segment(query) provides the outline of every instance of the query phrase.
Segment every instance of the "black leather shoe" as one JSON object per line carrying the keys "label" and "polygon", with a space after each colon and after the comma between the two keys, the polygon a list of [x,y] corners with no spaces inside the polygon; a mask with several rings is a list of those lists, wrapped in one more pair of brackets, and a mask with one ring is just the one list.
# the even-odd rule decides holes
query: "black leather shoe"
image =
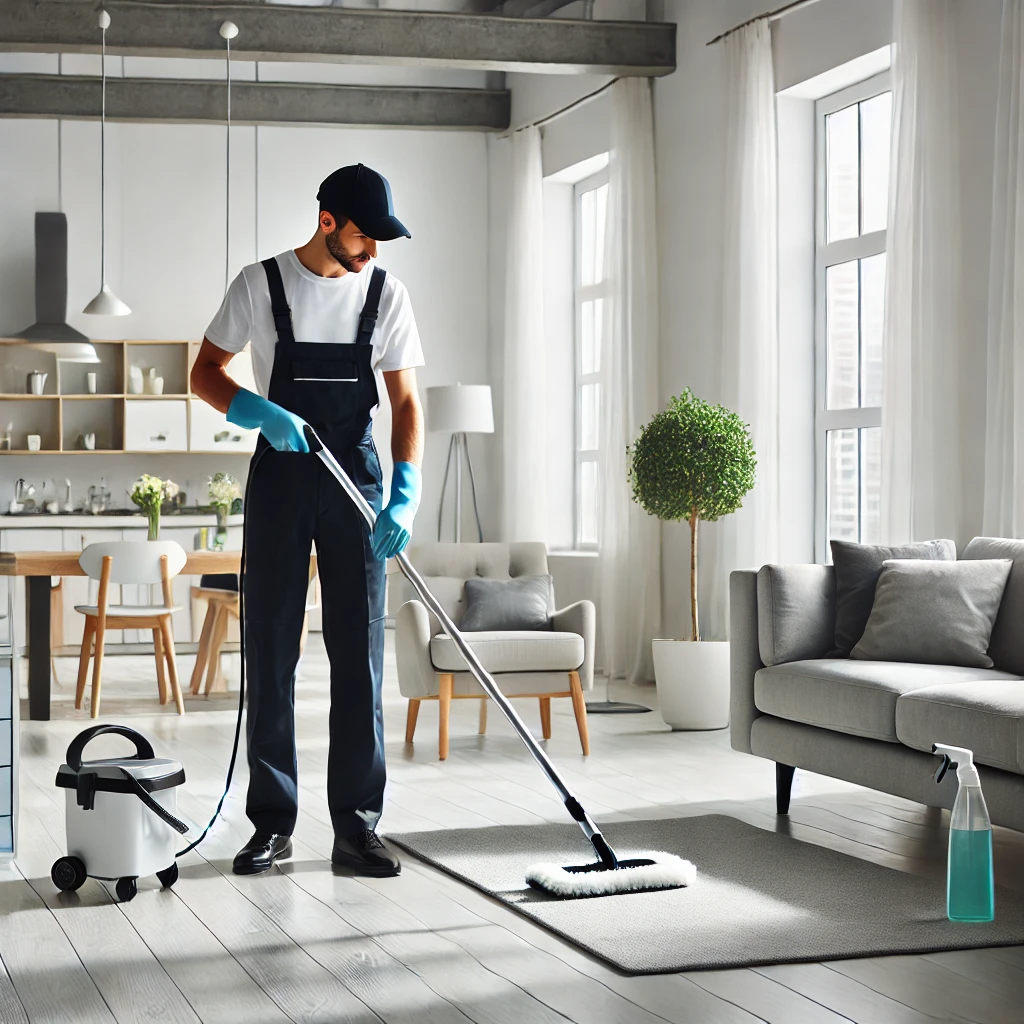
{"label": "black leather shoe", "polygon": [[400,874],[401,866],[398,857],[388,849],[373,830],[366,830],[345,838],[336,838],[332,854],[332,864],[351,869],[358,874],[374,877],[388,877]]}
{"label": "black leather shoe", "polygon": [[233,862],[233,872],[240,875],[255,874],[269,870],[278,858],[292,856],[291,836],[256,830],[249,841],[236,855]]}

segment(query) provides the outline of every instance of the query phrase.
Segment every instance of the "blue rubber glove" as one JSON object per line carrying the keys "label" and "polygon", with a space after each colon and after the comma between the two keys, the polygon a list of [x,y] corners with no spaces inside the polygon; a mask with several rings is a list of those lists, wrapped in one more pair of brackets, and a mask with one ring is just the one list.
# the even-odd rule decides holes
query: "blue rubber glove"
{"label": "blue rubber glove", "polygon": [[388,504],[377,518],[372,537],[373,554],[381,560],[393,557],[405,549],[409,542],[414,519],[420,500],[422,484],[421,471],[417,465],[407,462],[399,462],[394,465],[390,499]]}
{"label": "blue rubber glove", "polygon": [[309,449],[303,430],[305,423],[301,418],[278,405],[246,389],[239,388],[227,411],[227,421],[245,428],[259,428],[275,450],[307,453]]}

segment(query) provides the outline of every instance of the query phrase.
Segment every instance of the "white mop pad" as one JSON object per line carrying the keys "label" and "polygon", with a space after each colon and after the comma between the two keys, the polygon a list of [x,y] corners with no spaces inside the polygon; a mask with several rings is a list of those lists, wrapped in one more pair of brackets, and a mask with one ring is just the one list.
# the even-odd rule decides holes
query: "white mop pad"
{"label": "white mop pad", "polygon": [[584,870],[569,868],[551,863],[541,863],[530,866],[526,873],[526,881],[533,886],[562,897],[592,897],[623,893],[663,890],[688,886],[694,883],[697,871],[693,863],[670,853],[646,851],[637,857],[622,861],[617,869],[604,869],[597,865],[587,865]]}

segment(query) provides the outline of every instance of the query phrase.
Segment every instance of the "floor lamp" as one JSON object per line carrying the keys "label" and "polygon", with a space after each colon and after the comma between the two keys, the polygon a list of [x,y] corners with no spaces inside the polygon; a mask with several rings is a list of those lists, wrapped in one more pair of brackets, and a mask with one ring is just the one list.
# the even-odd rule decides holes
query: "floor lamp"
{"label": "floor lamp", "polygon": [[456,544],[462,541],[462,474],[464,462],[468,472],[479,542],[483,541],[482,527],[478,508],[474,473],[467,443],[467,433],[494,433],[493,411],[490,387],[485,385],[456,385],[432,387],[427,389],[427,411],[428,431],[451,433],[451,436],[438,513],[438,540],[441,540],[445,492],[454,462],[455,490],[455,513],[454,536]]}

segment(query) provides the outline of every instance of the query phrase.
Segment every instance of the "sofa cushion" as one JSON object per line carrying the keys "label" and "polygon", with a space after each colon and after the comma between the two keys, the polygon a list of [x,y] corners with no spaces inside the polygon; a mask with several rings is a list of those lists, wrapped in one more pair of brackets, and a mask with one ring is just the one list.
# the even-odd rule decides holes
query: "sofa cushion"
{"label": "sofa cushion", "polygon": [[988,653],[997,668],[1020,675],[1024,675],[1024,630],[1020,627],[1024,619],[1024,540],[985,538],[975,538],[966,546],[962,559],[983,559],[1008,558],[1014,562],[1007,582],[999,612],[993,629]]}
{"label": "sofa cushion", "polygon": [[1007,559],[957,561],[887,560],[877,583],[874,604],[863,635],[850,655],[854,659],[968,666],[991,668],[994,662],[987,654],[991,635],[1012,563]]}
{"label": "sofa cushion", "polygon": [[[494,673],[515,672],[573,671],[579,669],[584,660],[584,642],[582,637],[574,633],[547,631],[494,631],[475,633],[467,639],[487,671]],[[466,664],[451,639],[444,633],[432,638],[430,645],[431,660],[436,670],[444,672],[468,672]]]}
{"label": "sofa cushion", "polygon": [[826,657],[833,644],[835,617],[835,580],[833,567],[815,564],[764,565],[757,571],[757,621],[759,654],[764,665],[769,666],[789,662]]}
{"label": "sofa cushion", "polygon": [[847,657],[862,636],[872,608],[877,581],[886,559],[907,559],[956,560],[956,547],[952,540],[937,540],[894,546],[867,545],[837,540],[831,540],[831,549],[835,572],[836,590],[836,612],[833,657]]}
{"label": "sofa cushion", "polygon": [[821,659],[792,663],[758,670],[754,678],[754,697],[756,706],[762,713],[852,735],[899,743],[896,727],[896,702],[902,694],[928,687],[979,680],[1007,680],[1013,677],[995,670],[918,664]]}
{"label": "sofa cushion", "polygon": [[921,751],[930,751],[933,743],[940,742],[971,749],[977,763],[1024,775],[1024,679],[996,678],[926,687],[903,694],[896,703],[896,736],[905,745]]}
{"label": "sofa cushion", "polygon": [[460,626],[463,631],[480,632],[535,630],[550,630],[549,605],[553,579],[549,574],[506,580],[482,579],[467,579],[465,583],[466,606]]}

